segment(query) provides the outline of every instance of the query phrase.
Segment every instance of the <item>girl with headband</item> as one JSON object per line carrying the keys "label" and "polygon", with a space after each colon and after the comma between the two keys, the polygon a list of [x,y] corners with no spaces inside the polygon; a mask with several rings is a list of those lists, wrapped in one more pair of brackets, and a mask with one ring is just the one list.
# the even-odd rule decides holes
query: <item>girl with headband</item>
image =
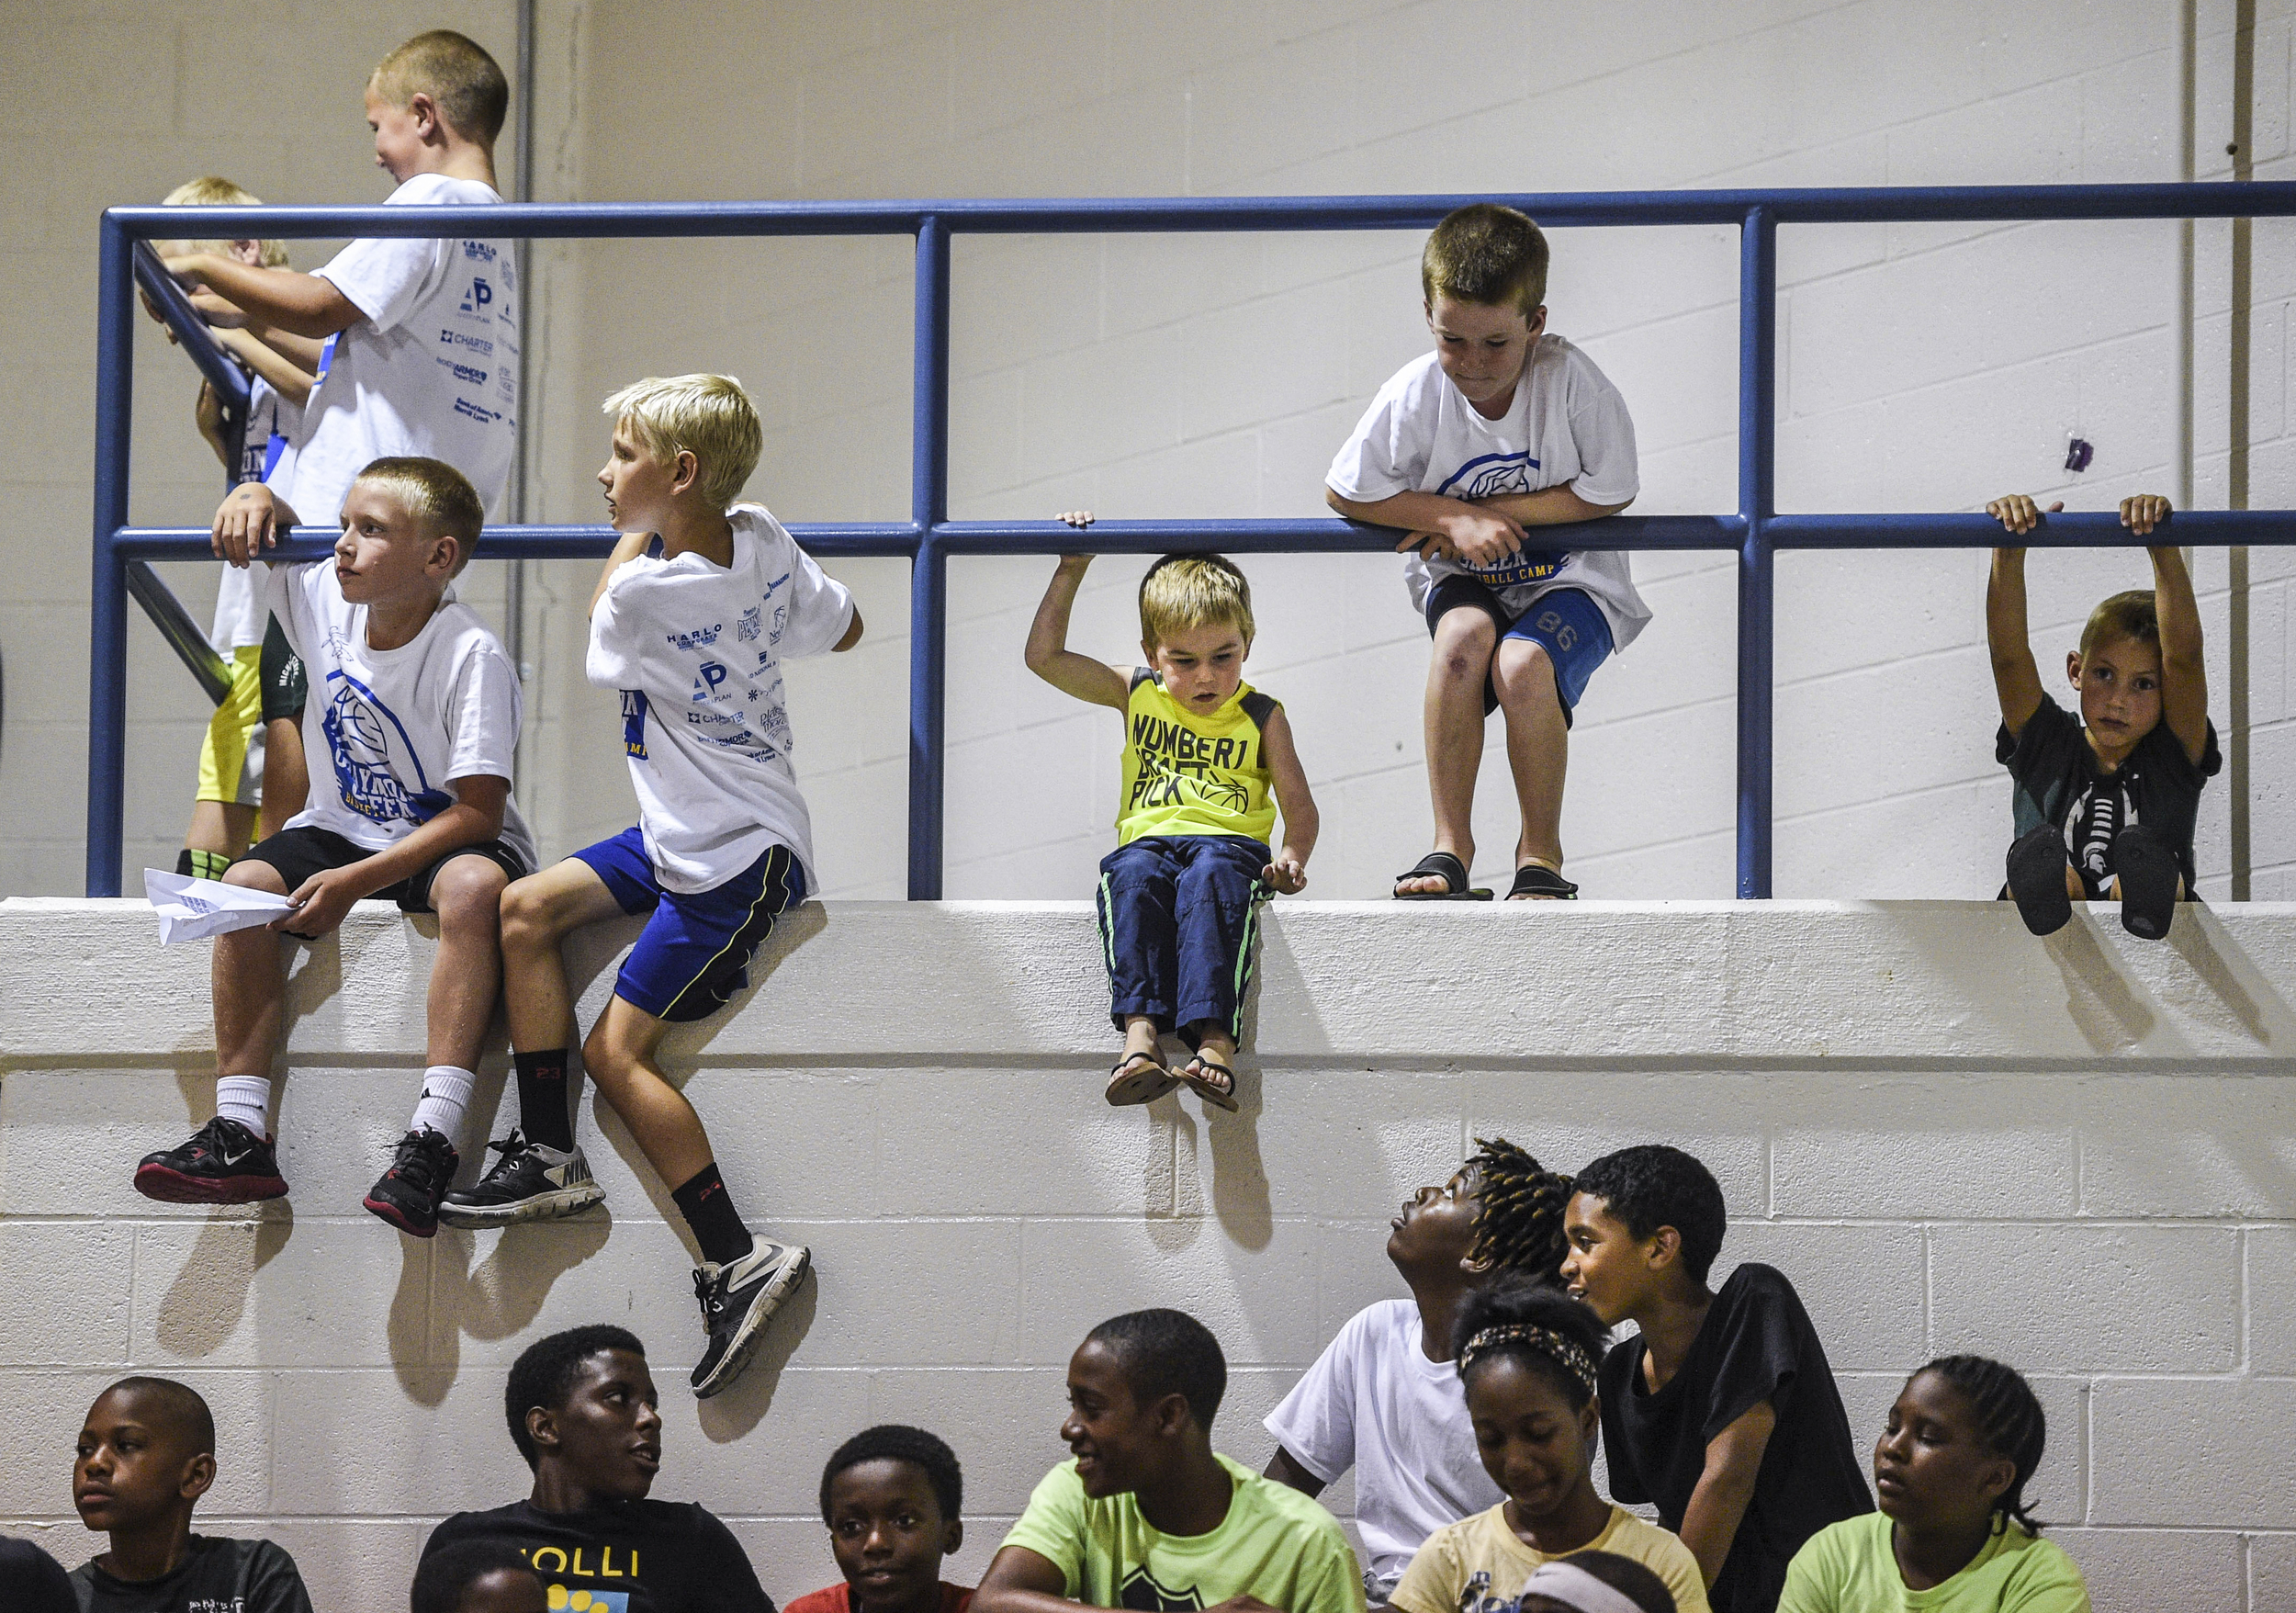
{"label": "girl with headband", "polygon": [[[1680,1613],[1710,1613],[1696,1560],[1674,1534],[1625,1512],[1597,1493],[1590,1470],[1601,1424],[1595,1382],[1607,1335],[1591,1311],[1544,1285],[1513,1278],[1471,1295],[1461,1314],[1457,1336],[1458,1368],[1482,1465],[1507,1498],[1498,1506],[1435,1531],[1415,1555],[1394,1593],[1391,1605],[1402,1613],[1526,1613],[1544,1606],[1553,1576],[1534,1592],[1528,1582],[1542,1567],[1581,1551],[1611,1552],[1644,1564],[1667,1586]],[[1560,1577],[1590,1596],[1576,1574]]]}

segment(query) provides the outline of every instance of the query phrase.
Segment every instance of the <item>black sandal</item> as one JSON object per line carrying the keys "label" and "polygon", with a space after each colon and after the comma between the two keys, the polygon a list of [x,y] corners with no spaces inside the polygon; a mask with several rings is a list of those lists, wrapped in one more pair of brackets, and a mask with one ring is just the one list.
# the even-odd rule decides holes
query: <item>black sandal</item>
{"label": "black sandal", "polygon": [[1569,881],[1557,871],[1539,863],[1525,863],[1516,870],[1508,895],[1508,899],[1528,898],[1575,899],[1581,886]]}
{"label": "black sandal", "polygon": [[1223,1062],[1199,1052],[1190,1061],[1177,1078],[1199,1096],[1205,1103],[1230,1112],[1239,1111],[1239,1105],[1235,1098],[1236,1082],[1233,1069]]}
{"label": "black sandal", "polygon": [[1403,892],[1399,888],[1392,892],[1394,899],[1407,901],[1488,901],[1493,899],[1493,891],[1487,887],[1469,887],[1469,872],[1458,857],[1449,852],[1435,851],[1423,857],[1413,868],[1394,877],[1398,885],[1405,879],[1431,877],[1443,879],[1446,888],[1439,892]]}
{"label": "black sandal", "polygon": [[[1181,1084],[1181,1078],[1165,1066],[1154,1053],[1140,1052],[1125,1055],[1111,1070],[1111,1078],[1105,1091],[1106,1100],[1112,1106],[1126,1106],[1148,1103],[1162,1097]],[[1132,1068],[1139,1061],[1145,1061],[1144,1066]]]}

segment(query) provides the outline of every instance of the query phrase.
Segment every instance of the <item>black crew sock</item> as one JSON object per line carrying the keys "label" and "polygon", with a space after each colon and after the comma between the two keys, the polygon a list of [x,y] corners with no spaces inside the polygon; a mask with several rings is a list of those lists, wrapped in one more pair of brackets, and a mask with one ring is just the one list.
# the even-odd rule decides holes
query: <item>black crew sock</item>
{"label": "black crew sock", "polygon": [[175,872],[180,875],[220,881],[234,859],[226,854],[196,850],[186,847],[180,850]]}
{"label": "black crew sock", "polygon": [[522,1123],[527,1141],[560,1151],[570,1151],[574,1145],[572,1125],[568,1111],[567,1072],[568,1052],[563,1049],[513,1054]]}
{"label": "black crew sock", "polygon": [[720,1267],[742,1258],[754,1248],[754,1241],[733,1205],[717,1167],[713,1162],[683,1184],[673,1189],[673,1200],[692,1231],[705,1260]]}

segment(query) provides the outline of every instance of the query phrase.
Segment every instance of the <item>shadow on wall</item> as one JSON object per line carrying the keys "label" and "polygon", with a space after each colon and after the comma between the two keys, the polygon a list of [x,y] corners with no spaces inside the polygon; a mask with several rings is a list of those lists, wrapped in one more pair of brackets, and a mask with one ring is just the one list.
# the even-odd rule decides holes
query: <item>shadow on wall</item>
{"label": "shadow on wall", "polygon": [[[253,1219],[216,1220],[204,1224],[161,1303],[156,1321],[157,1342],[173,1356],[186,1359],[201,1359],[223,1347],[240,1328],[255,1275],[283,1250],[293,1232],[294,1213],[288,1201],[281,1198],[260,1208]],[[398,1346],[394,1325],[394,1353]]]}

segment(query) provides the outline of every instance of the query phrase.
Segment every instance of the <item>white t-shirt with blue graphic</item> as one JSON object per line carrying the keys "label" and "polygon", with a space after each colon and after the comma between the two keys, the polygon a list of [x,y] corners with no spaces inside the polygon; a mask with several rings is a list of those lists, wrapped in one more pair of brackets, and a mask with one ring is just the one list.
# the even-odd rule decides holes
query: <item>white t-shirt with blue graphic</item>
{"label": "white t-shirt with blue graphic", "polygon": [[[473,238],[358,239],[318,271],[366,317],[329,340],[305,414],[303,437],[266,479],[307,526],[326,534],[338,528],[342,501],[361,468],[377,457],[411,456],[442,459],[468,477],[490,516],[498,513],[514,454],[519,401],[517,286],[511,242]],[[422,174],[397,187],[386,205],[484,206],[501,202],[499,193],[480,182]]]}
{"label": "white t-shirt with blue graphic", "polygon": [[[1634,428],[1623,398],[1589,357],[1563,338],[1550,333],[1538,337],[1505,417],[1483,418],[1444,373],[1434,353],[1407,365],[1386,383],[1331,466],[1326,483],[1345,499],[1368,503],[1413,490],[1468,500],[1536,491],[1570,481],[1587,502],[1616,506],[1639,492]],[[1625,552],[1543,548],[1544,528],[1532,527],[1524,551],[1484,566],[1410,556],[1404,571],[1414,606],[1424,612],[1432,586],[1448,574],[1469,575],[1494,589],[1511,614],[1520,616],[1539,595],[1563,586],[1582,589],[1604,610],[1616,649],[1626,647],[1651,617],[1632,582],[1629,558]]]}
{"label": "white t-shirt with blue graphic", "polygon": [[[371,851],[385,851],[456,800],[450,781],[472,776],[512,777],[523,697],[515,671],[499,641],[478,613],[449,597],[412,641],[393,650],[375,650],[367,642],[367,608],[344,600],[332,563],[271,564],[265,603],[305,664],[310,690],[301,722],[310,776],[309,804],[289,824],[327,829]],[[513,797],[507,798],[500,838],[535,867],[536,849]]]}
{"label": "white t-shirt with blue graphic", "polygon": [[[228,660],[238,649],[261,646],[264,638],[267,615],[263,597],[266,568],[260,561],[244,568],[223,567],[209,639],[213,649]],[[299,427],[299,414],[259,376],[251,376],[249,406],[237,482],[262,481],[286,448],[292,431]]]}
{"label": "white t-shirt with blue graphic", "polygon": [[727,512],[733,527],[733,564],[725,568],[692,551],[667,560],[649,551],[615,570],[592,614],[585,672],[591,684],[622,693],[625,752],[638,801],[643,839],[656,876],[668,890],[690,895],[710,890],[750,866],[774,844],[785,845],[804,866],[809,888],[817,890],[807,812],[790,758],[793,741],[780,661],[834,649],[852,622],[850,592],[826,574],[763,506],[741,503]]}

